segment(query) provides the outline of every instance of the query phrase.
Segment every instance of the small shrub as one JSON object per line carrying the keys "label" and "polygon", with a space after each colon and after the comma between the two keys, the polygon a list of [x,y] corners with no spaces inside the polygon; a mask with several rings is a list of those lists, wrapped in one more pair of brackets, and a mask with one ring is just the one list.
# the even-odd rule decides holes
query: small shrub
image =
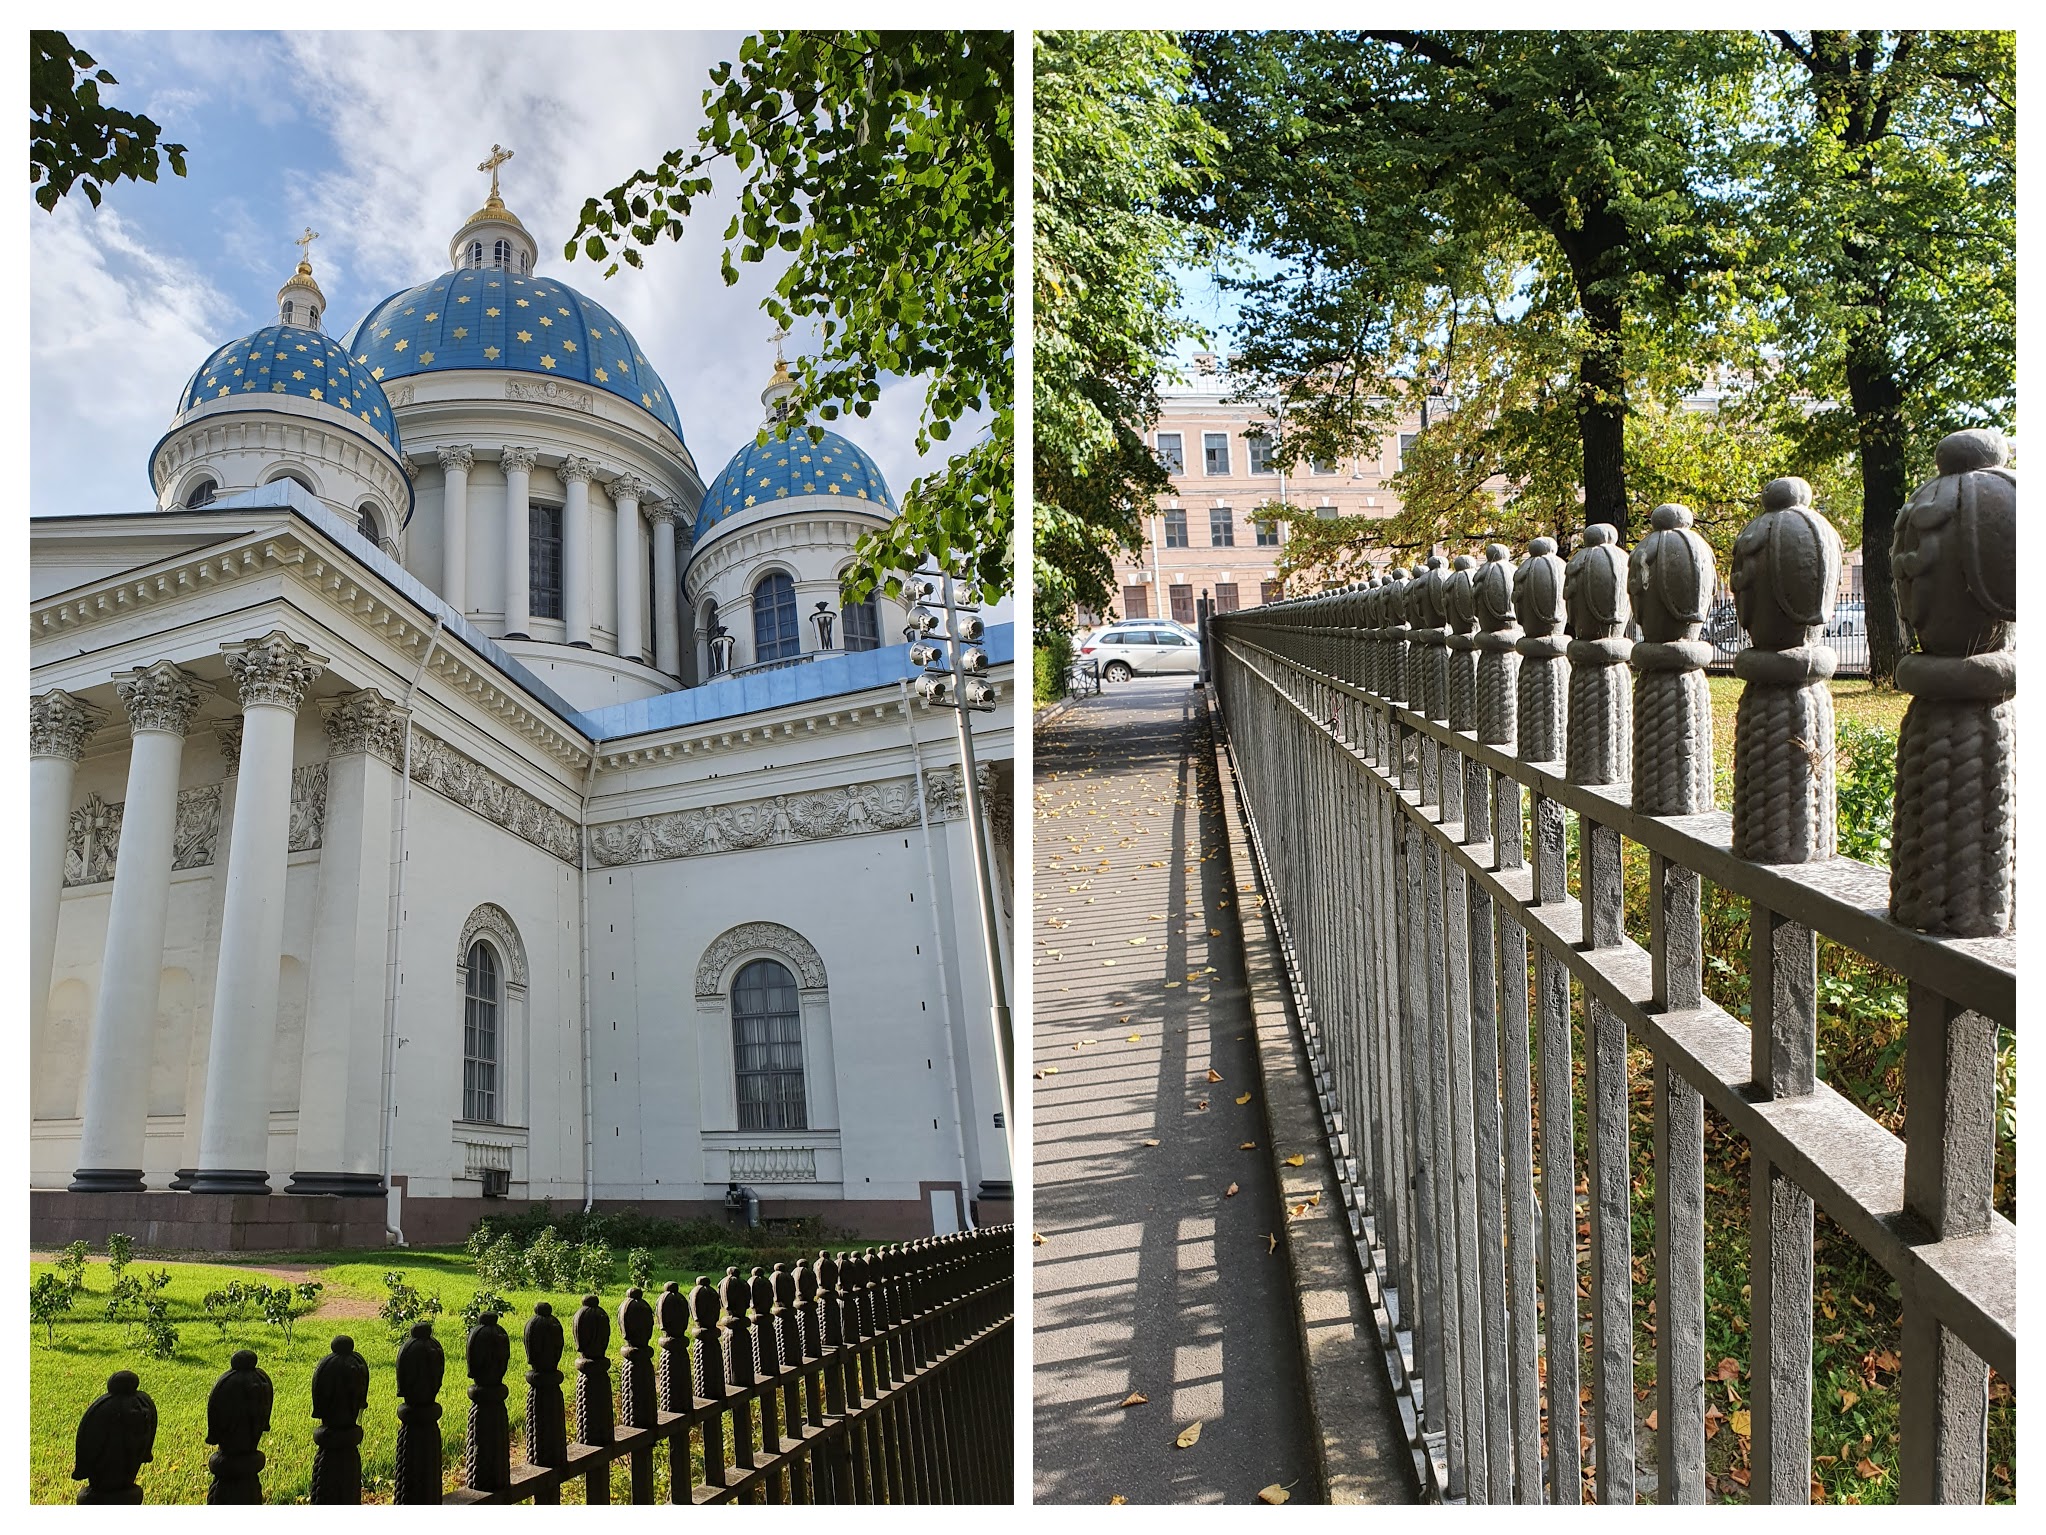
{"label": "small shrub", "polygon": [[644,1290],[653,1287],[653,1254],[645,1247],[635,1247],[627,1255],[627,1270],[631,1284]]}
{"label": "small shrub", "polygon": [[391,1271],[382,1276],[388,1294],[377,1314],[394,1333],[402,1333],[416,1322],[441,1315],[444,1309],[438,1295],[426,1295],[408,1282],[402,1272]]}
{"label": "small shrub", "polygon": [[573,1287],[576,1275],[575,1249],[550,1225],[535,1239],[524,1253],[526,1287],[539,1290],[559,1290]]}
{"label": "small shrub", "polygon": [[[144,1299],[145,1314],[142,1325],[146,1350],[151,1358],[168,1359],[174,1355],[178,1339],[177,1329],[168,1321],[168,1302],[160,1292],[163,1286],[154,1283],[155,1275]],[[161,1278],[167,1283],[170,1276],[164,1271]]]}
{"label": "small shrub", "polygon": [[89,1243],[83,1239],[78,1239],[67,1245],[55,1260],[55,1267],[74,1296],[84,1288],[84,1278],[90,1250]]}
{"label": "small shrub", "polygon": [[73,1288],[57,1273],[45,1273],[38,1276],[31,1287],[30,1313],[32,1322],[45,1328],[47,1346],[54,1346],[56,1321],[73,1307]]}
{"label": "small shrub", "polygon": [[1839,728],[1836,738],[1837,838],[1840,855],[1882,867],[1889,866],[1896,782],[1895,769],[1898,734],[1878,726],[1851,722]]}
{"label": "small shrub", "polygon": [[203,1296],[201,1304],[208,1321],[217,1327],[223,1344],[227,1341],[229,1328],[246,1321],[266,1287],[237,1279]]}
{"label": "small shrub", "polygon": [[109,1267],[112,1277],[118,1282],[124,1270],[133,1259],[134,1241],[132,1236],[121,1233],[110,1233],[106,1240]]}
{"label": "small shrub", "polygon": [[511,1314],[513,1307],[503,1296],[488,1288],[479,1288],[461,1311],[460,1316],[466,1330],[480,1326],[485,1316],[505,1317]]}
{"label": "small shrub", "polygon": [[132,1332],[134,1325],[144,1314],[144,1293],[141,1281],[132,1275],[123,1275],[115,1279],[110,1289],[104,1312],[107,1322],[125,1325]]}
{"label": "small shrub", "polygon": [[584,1292],[600,1294],[614,1282],[614,1261],[611,1247],[599,1240],[589,1240],[577,1245],[574,1250],[574,1288]]}
{"label": "small shrub", "polygon": [[[474,1255],[478,1280],[484,1285],[495,1288],[517,1289],[523,1286],[526,1276],[525,1255],[515,1239],[506,1233],[486,1242]],[[479,1236],[488,1235],[479,1229]]]}
{"label": "small shrub", "polygon": [[323,1288],[319,1282],[305,1281],[295,1285],[259,1286],[261,1311],[266,1324],[278,1328],[283,1334],[288,1350],[295,1342],[295,1324],[298,1319],[312,1310]]}

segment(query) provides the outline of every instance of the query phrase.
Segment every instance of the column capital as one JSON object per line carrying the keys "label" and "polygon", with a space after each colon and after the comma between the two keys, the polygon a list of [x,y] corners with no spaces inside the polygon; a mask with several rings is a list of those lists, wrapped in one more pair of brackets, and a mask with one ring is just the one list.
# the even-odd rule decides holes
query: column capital
{"label": "column capital", "polygon": [[579,482],[586,483],[599,473],[596,464],[585,456],[569,455],[564,460],[558,472],[564,482]]}
{"label": "column capital", "polygon": [[58,757],[75,762],[79,759],[90,736],[107,718],[106,712],[83,702],[62,689],[53,689],[30,700],[31,732],[31,756]]}
{"label": "column capital", "polygon": [[392,701],[373,689],[364,689],[320,702],[319,706],[331,758],[360,753],[372,754],[395,768],[403,766],[404,717]]}
{"label": "column capital", "polygon": [[307,691],[323,670],[327,659],[279,629],[264,637],[222,647],[226,664],[239,689],[244,708],[259,705],[281,705],[295,713]]}
{"label": "column capital", "polygon": [[443,471],[468,473],[472,468],[474,459],[473,446],[467,444],[442,446],[438,451],[438,458]]}
{"label": "column capital", "polygon": [[530,472],[537,462],[537,449],[519,445],[505,445],[500,448],[500,464],[507,473],[515,471]]}
{"label": "column capital", "polygon": [[115,674],[113,681],[135,730],[156,730],[183,737],[203,695],[197,680],[167,660],[145,668]]}
{"label": "column capital", "polygon": [[673,527],[678,517],[673,503],[665,501],[648,501],[642,503],[641,509],[648,519],[657,526]]}
{"label": "column capital", "polygon": [[609,491],[614,502],[625,500],[644,503],[649,500],[655,488],[648,480],[631,473],[623,473],[614,478],[609,484]]}

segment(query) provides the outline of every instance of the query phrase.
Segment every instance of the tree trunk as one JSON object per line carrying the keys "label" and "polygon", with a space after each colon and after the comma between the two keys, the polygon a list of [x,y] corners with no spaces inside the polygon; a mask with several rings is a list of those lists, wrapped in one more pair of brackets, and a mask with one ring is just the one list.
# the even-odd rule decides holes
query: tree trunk
{"label": "tree trunk", "polygon": [[1908,644],[1896,601],[1891,568],[1891,549],[1897,517],[1908,496],[1902,391],[1876,337],[1865,333],[1852,339],[1846,370],[1850,401],[1857,422],[1863,502],[1862,527],[1863,579],[1871,683],[1885,688],[1893,685],[1896,664]]}
{"label": "tree trunk", "polygon": [[1582,481],[1585,498],[1585,523],[1609,523],[1623,542],[1628,532],[1628,506],[1625,487],[1624,432],[1627,410],[1620,307],[1608,299],[1584,298],[1582,309],[1592,335],[1581,357],[1576,406],[1582,451]]}

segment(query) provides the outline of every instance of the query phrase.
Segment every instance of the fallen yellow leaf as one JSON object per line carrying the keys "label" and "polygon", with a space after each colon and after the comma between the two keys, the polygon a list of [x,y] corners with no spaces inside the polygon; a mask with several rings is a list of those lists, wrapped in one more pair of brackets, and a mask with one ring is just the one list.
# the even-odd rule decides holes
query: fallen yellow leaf
{"label": "fallen yellow leaf", "polygon": [[1252,1093],[1246,1092],[1237,1097],[1235,1101],[1239,1105],[1243,1105],[1249,1103],[1252,1099]]}
{"label": "fallen yellow leaf", "polygon": [[1843,1411],[1851,1408],[1859,1399],[1858,1393],[1844,1388],[1840,1390]]}
{"label": "fallen yellow leaf", "polygon": [[1032,1237],[1033,1245],[1045,1245],[1045,1238],[1040,1234],[1033,1232]]}
{"label": "fallen yellow leaf", "polygon": [[1147,1404],[1148,1398],[1140,1392],[1133,1392],[1118,1405],[1124,1408],[1140,1405]]}
{"label": "fallen yellow leaf", "polygon": [[1158,1147],[1161,1143],[1160,1139],[1145,1139],[1141,1144],[1147,1147]]}
{"label": "fallen yellow leaf", "polygon": [[1197,1420],[1178,1435],[1175,1442],[1178,1448],[1190,1448],[1199,1440],[1202,1427],[1201,1421]]}
{"label": "fallen yellow leaf", "polygon": [[1864,1456],[1857,1461],[1856,1470],[1862,1477],[1870,1479],[1881,1479],[1884,1474],[1883,1469]]}
{"label": "fallen yellow leaf", "polygon": [[1730,1418],[1730,1425],[1737,1436],[1745,1439],[1751,1437],[1751,1412],[1745,1408],[1734,1412]]}
{"label": "fallen yellow leaf", "polygon": [[1275,1252],[1277,1243],[1275,1235],[1268,1233],[1268,1255]]}
{"label": "fallen yellow leaf", "polygon": [[1282,1505],[1289,1501],[1290,1495],[1283,1485],[1275,1483],[1262,1488],[1257,1495],[1260,1500],[1271,1505]]}
{"label": "fallen yellow leaf", "polygon": [[1126,1042],[1135,1043],[1140,1041],[1142,1037],[1140,1033],[1132,1033],[1126,1037]]}
{"label": "fallen yellow leaf", "polygon": [[1223,1080],[1222,1074],[1211,1068],[1207,1074],[1207,1079],[1211,1082],[1219,1082]]}
{"label": "fallen yellow leaf", "polygon": [[1297,1167],[1304,1165],[1304,1154],[1300,1153],[1296,1153],[1284,1159],[1285,1165]]}
{"label": "fallen yellow leaf", "polygon": [[1123,1495],[1117,1494],[1111,1496],[1107,1503],[1110,1505],[1125,1505],[1128,1501]]}
{"label": "fallen yellow leaf", "polygon": [[1247,1150],[1256,1149],[1257,1143],[1253,1140],[1239,1144],[1239,1150]]}
{"label": "fallen yellow leaf", "polygon": [[1239,1192],[1239,1186],[1236,1182],[1231,1182],[1225,1191],[1224,1198],[1232,1197]]}

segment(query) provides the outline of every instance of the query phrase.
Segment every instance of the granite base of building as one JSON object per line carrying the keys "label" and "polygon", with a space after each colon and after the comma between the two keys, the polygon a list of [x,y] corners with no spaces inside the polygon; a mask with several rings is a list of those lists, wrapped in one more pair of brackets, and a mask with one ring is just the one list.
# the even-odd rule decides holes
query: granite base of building
{"label": "granite base of building", "polygon": [[386,1244],[384,1199],[317,1195],[258,1195],[157,1191],[76,1194],[67,1190],[32,1190],[30,1242],[36,1249],[55,1249],[80,1238],[101,1249],[110,1232],[132,1235],[140,1249],[199,1252],[269,1252],[380,1247]]}

